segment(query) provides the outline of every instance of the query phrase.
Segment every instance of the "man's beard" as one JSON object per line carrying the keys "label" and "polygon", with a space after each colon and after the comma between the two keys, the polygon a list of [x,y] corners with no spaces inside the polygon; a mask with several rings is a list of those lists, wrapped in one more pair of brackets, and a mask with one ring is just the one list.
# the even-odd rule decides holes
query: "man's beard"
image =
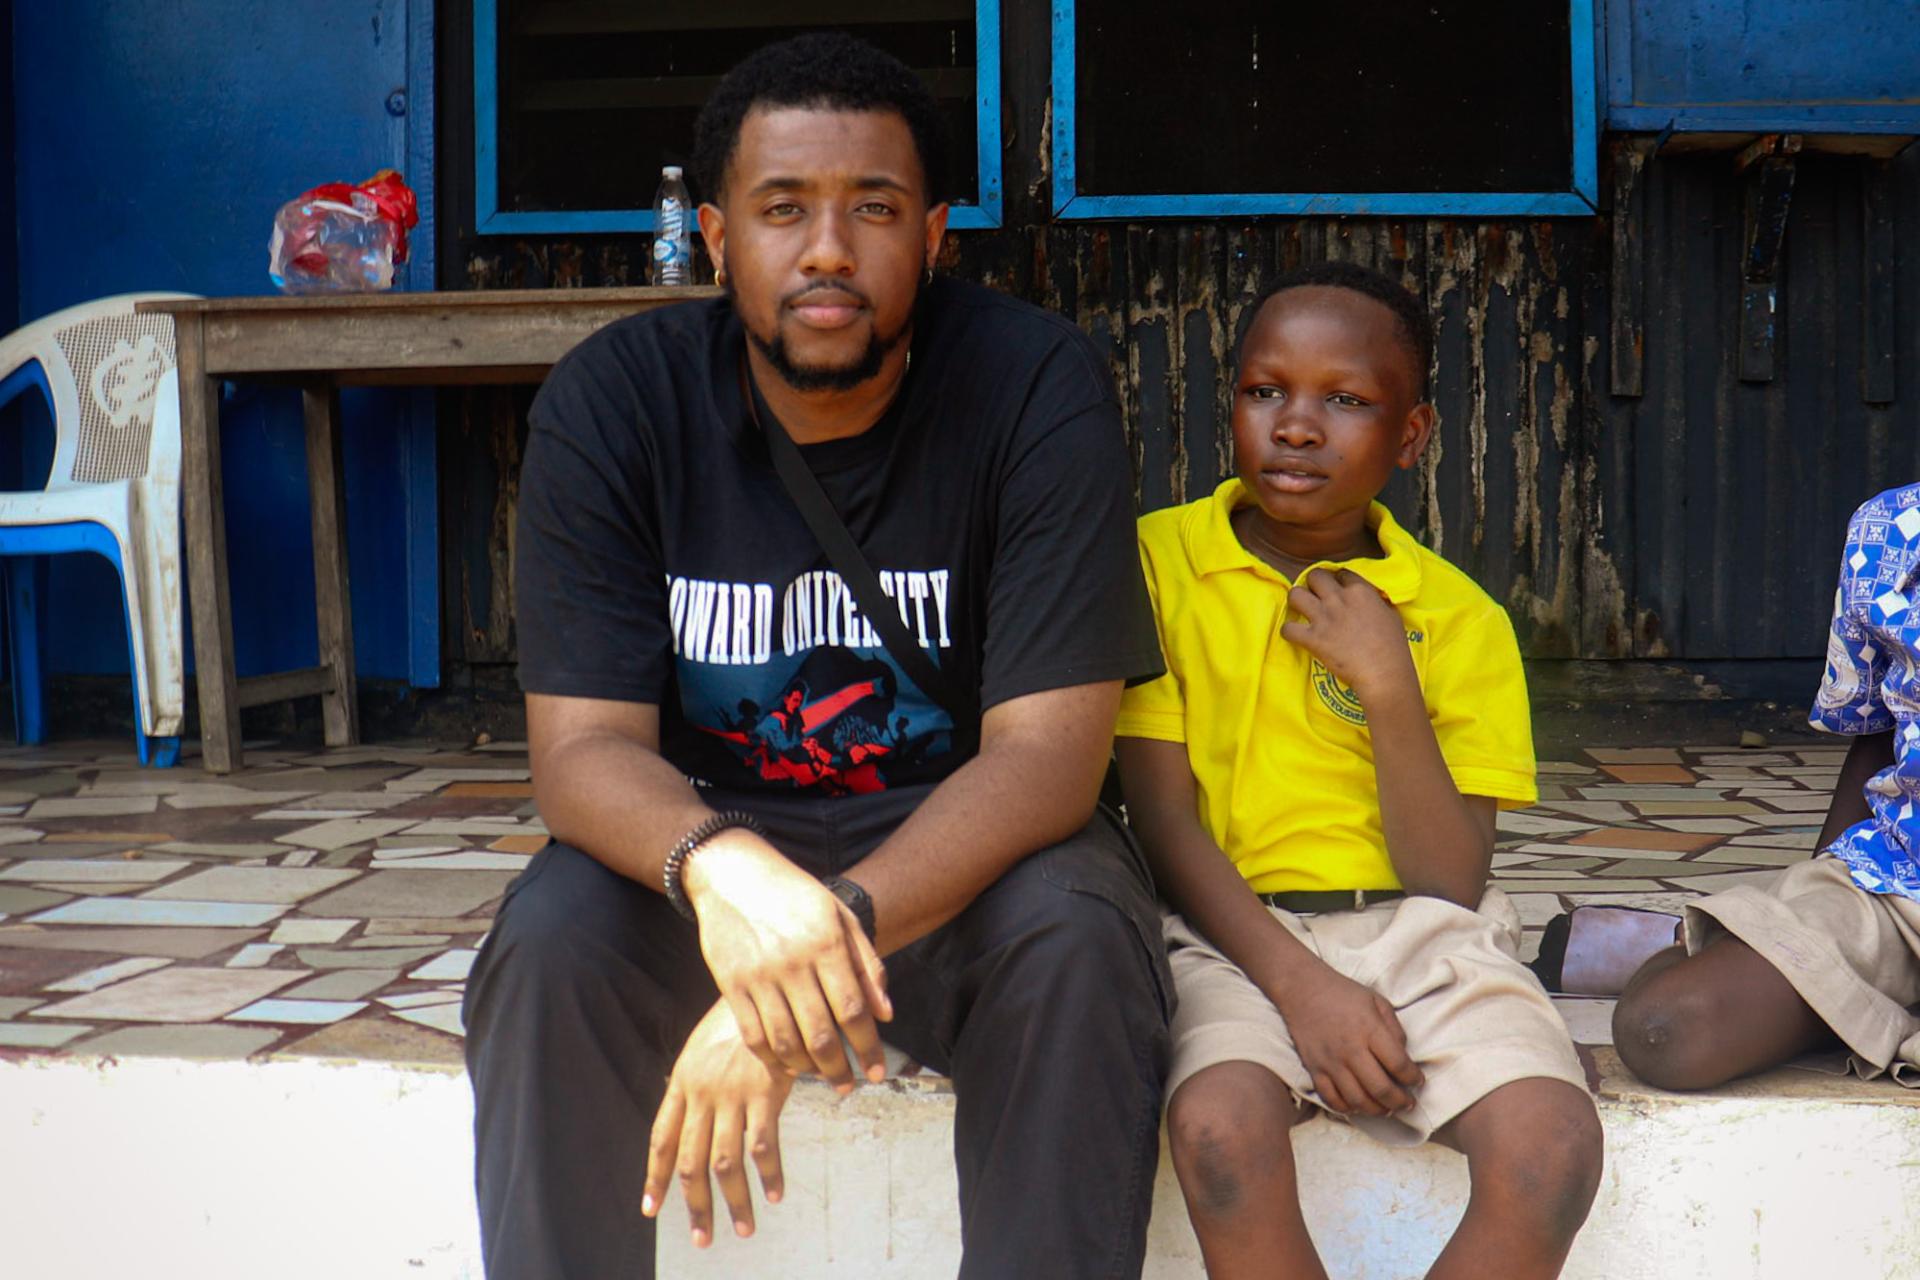
{"label": "man's beard", "polygon": [[803,366],[794,361],[783,336],[777,331],[770,343],[748,329],[748,338],[772,367],[777,376],[796,392],[849,391],[880,373],[886,355],[905,338],[905,327],[886,342],[874,332],[860,358],[851,364],[837,367]]}
{"label": "man's beard", "polygon": [[[773,338],[768,341],[743,324],[749,340],[768,362],[778,377],[796,392],[841,392],[850,390],[877,376],[886,357],[907,338],[912,326],[904,323],[897,333],[884,337],[876,330],[870,334],[868,345],[857,360],[846,366],[803,366],[795,361],[776,322]],[[918,284],[907,313],[912,316],[918,302]],[[729,280],[726,289],[738,308],[738,299]]]}

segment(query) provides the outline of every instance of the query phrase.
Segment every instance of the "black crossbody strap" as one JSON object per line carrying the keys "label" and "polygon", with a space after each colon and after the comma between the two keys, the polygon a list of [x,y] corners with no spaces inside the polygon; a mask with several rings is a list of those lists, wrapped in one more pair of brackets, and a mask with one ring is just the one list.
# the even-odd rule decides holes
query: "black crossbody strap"
{"label": "black crossbody strap", "polygon": [[743,369],[754,417],[766,441],[774,470],[837,574],[852,593],[861,611],[907,676],[947,712],[961,733],[973,718],[972,699],[962,698],[952,679],[908,633],[896,602],[887,596],[871,566],[787,432],[774,417],[750,375]]}

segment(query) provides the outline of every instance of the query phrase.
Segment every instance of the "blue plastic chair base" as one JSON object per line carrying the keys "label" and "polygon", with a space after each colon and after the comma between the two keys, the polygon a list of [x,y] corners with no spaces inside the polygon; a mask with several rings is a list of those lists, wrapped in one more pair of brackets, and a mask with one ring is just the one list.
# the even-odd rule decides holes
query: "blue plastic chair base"
{"label": "blue plastic chair base", "polygon": [[[88,521],[38,526],[0,526],[0,557],[6,557],[8,628],[17,740],[25,746],[46,741],[46,721],[40,651],[40,600],[46,595],[47,555],[89,551],[107,558],[124,585],[125,570],[116,541],[106,527]],[[130,616],[126,617],[130,668],[134,690],[134,722],[138,758],[142,766],[163,768],[177,765],[180,751],[179,736],[149,737],[140,729],[142,700]]]}

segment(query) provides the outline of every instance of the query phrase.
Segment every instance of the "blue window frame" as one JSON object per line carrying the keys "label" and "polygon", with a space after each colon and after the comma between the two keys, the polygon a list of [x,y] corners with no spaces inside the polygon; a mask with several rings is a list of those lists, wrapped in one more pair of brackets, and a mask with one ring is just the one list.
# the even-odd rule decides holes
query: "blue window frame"
{"label": "blue window frame", "polygon": [[1052,0],[1053,212],[1061,219],[1125,219],[1279,215],[1484,216],[1514,217],[1591,216],[1598,196],[1596,78],[1594,0],[1568,0],[1570,41],[1571,183],[1566,189],[1535,191],[1280,192],[1223,192],[1200,194],[1120,194],[1080,191],[1077,161],[1076,0]]}
{"label": "blue window frame", "polygon": [[[650,208],[615,208],[588,210],[514,210],[500,207],[499,0],[473,0],[474,20],[475,177],[476,231],[480,234],[566,234],[652,232],[654,219]],[[1002,220],[1001,127],[1001,41],[1000,0],[974,0],[975,26],[977,204],[952,205],[948,226],[962,229],[999,227]]]}

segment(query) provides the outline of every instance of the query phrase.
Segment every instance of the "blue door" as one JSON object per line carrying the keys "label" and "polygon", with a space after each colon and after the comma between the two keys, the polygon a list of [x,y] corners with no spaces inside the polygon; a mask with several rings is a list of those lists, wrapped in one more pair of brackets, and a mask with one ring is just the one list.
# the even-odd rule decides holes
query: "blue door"
{"label": "blue door", "polygon": [[[274,211],[286,200],[323,181],[360,181],[382,167],[400,169],[420,195],[422,220],[395,288],[432,289],[432,0],[305,0],[300,5],[242,0],[178,0],[165,4],[101,0],[13,5],[13,103],[19,269],[16,313],[22,323],[89,297],[139,290],[178,290],[209,295],[268,294],[267,249]],[[356,654],[361,675],[435,686],[439,678],[435,452],[431,392],[351,391],[345,396],[345,454]],[[241,675],[316,663],[309,522],[299,397],[289,390],[241,388],[223,406],[224,480],[237,663]],[[122,672],[127,657],[111,570],[73,555],[54,565],[49,634],[52,670],[79,673]]]}

